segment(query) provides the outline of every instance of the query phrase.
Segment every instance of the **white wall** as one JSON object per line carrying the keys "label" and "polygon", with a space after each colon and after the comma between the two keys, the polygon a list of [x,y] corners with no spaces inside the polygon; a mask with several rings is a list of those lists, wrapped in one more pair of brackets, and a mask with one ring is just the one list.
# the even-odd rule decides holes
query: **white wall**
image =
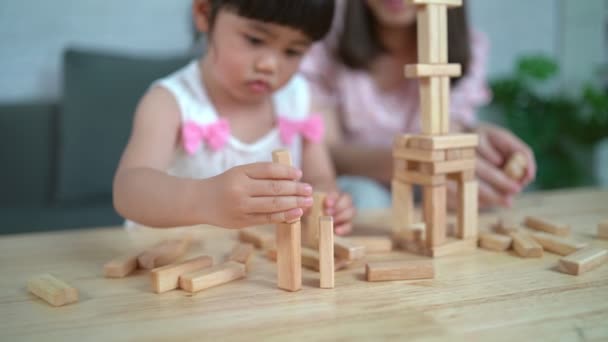
{"label": "white wall", "polygon": [[192,0],[1,0],[0,8],[0,102],[36,99],[49,99],[58,98],[60,91],[60,71],[62,52],[66,46],[78,46],[104,48],[138,54],[179,54],[189,49],[191,40],[191,25],[188,8]]}

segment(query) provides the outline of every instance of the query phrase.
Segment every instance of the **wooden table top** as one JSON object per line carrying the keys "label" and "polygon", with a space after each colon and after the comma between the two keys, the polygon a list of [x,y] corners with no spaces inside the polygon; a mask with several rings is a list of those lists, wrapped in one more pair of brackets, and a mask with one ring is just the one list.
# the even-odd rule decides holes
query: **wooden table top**
{"label": "wooden table top", "polygon": [[[460,340],[551,341],[608,340],[608,264],[577,277],[556,272],[558,256],[550,253],[539,259],[522,259],[511,253],[499,253],[479,249],[471,255],[438,258],[434,260],[436,279],[371,283],[364,281],[364,265],[360,263],[336,273],[336,289],[318,289],[318,273],[303,269],[303,289],[292,294],[277,289],[275,265],[257,251],[247,278],[192,295],[179,290],[159,295],[152,293],[149,275],[143,271],[124,279],[107,279],[102,276],[102,266],[106,261],[159,237],[160,233],[148,230],[129,234],[119,227],[78,231],[17,235],[0,237],[0,340],[68,341],[73,340],[212,340],[290,340],[294,338],[316,340]],[[529,213],[572,224],[575,237],[596,246],[608,248],[608,240],[595,239],[597,223],[608,218],[608,191],[583,189],[556,192],[527,194],[518,199],[513,209],[482,214],[480,221],[481,230],[502,213],[518,220]],[[50,273],[80,289],[79,303],[57,308],[52,307],[25,291],[27,279],[41,273]],[[196,231],[204,241],[190,255],[209,254],[217,261],[224,258],[236,241],[236,231],[200,226]],[[359,215],[359,234],[388,234],[388,210]],[[368,255],[368,261],[422,258],[405,252],[394,251],[389,254]],[[162,234],[179,234],[173,230]]]}

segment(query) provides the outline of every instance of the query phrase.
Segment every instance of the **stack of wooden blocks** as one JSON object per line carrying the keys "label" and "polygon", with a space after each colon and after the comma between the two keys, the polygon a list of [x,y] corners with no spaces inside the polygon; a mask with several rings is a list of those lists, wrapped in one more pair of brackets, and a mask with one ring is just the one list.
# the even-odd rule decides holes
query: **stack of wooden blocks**
{"label": "stack of wooden blocks", "polygon": [[[413,186],[421,186],[423,190],[423,207],[426,233],[423,250],[428,256],[438,256],[472,250],[476,249],[477,233],[477,198],[478,186],[474,176],[475,164],[475,149],[478,143],[478,137],[474,134],[449,134],[450,86],[450,77],[460,76],[462,67],[458,64],[448,64],[447,33],[447,15],[448,7],[462,6],[462,0],[406,0],[417,7],[418,37],[418,54],[419,64],[406,66],[405,72],[407,77],[419,79],[422,128],[422,135],[404,135],[396,138],[393,152],[394,162],[394,174],[392,184],[394,224],[393,228],[396,235],[406,234],[413,222]],[[458,223],[456,229],[455,239],[447,237],[446,208],[446,184],[449,178],[458,184]]]}

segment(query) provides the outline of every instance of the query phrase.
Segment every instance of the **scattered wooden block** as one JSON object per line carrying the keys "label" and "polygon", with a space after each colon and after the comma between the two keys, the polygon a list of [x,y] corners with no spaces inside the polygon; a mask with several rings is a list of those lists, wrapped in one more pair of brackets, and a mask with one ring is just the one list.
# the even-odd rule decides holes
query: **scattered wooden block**
{"label": "scattered wooden block", "polygon": [[367,281],[387,281],[402,280],[425,279],[429,279],[434,278],[434,270],[433,263],[429,260],[416,260],[414,261],[403,261],[381,262],[367,263],[366,268],[366,275]]}
{"label": "scattered wooden block", "polygon": [[432,248],[425,247],[424,254],[430,257],[439,257],[451,255],[456,255],[469,254],[473,252],[477,249],[477,237],[472,238],[462,239],[448,239],[443,245],[431,247]]}
{"label": "scattered wooden block", "polygon": [[57,307],[76,302],[79,300],[78,290],[50,274],[42,274],[28,280],[27,286],[28,291],[52,305]]}
{"label": "scattered wooden block", "polygon": [[[277,286],[282,289],[289,291],[297,291],[301,289],[302,278],[301,273],[302,261],[301,252],[301,228],[300,219],[293,222],[278,224],[276,230],[277,256]],[[281,149],[272,152],[272,156],[273,162],[290,166],[292,165],[291,158],[289,150]]]}
{"label": "scattered wooden block", "polygon": [[513,247],[516,253],[520,256],[525,258],[542,257],[543,253],[543,249],[541,245],[536,242],[530,235],[524,232],[517,232],[509,234],[513,240]]}
{"label": "scattered wooden block", "polygon": [[273,233],[262,229],[258,227],[252,227],[239,230],[238,236],[240,241],[244,243],[248,243],[253,244],[256,248],[265,249],[272,248],[276,245],[275,236]]}
{"label": "scattered wooden block", "polygon": [[150,272],[153,291],[156,293],[163,293],[172,290],[177,289],[179,285],[179,277],[186,274],[190,273],[212,266],[214,260],[209,256],[201,256],[178,263],[155,268]]}
{"label": "scattered wooden block", "polygon": [[608,252],[607,250],[595,247],[587,247],[560,259],[559,262],[559,268],[562,272],[573,275],[579,275],[589,271],[599,266],[608,260]]}
{"label": "scattered wooden block", "polygon": [[305,233],[303,236],[304,244],[312,248],[317,248],[319,241],[319,219],[322,215],[323,217],[324,205],[327,195],[327,194],[323,192],[314,192],[313,195],[313,205],[307,219]]}
{"label": "scattered wooden block", "polygon": [[558,254],[563,256],[571,254],[582,248],[586,247],[589,243],[575,241],[570,239],[546,233],[540,232],[535,232],[530,235],[542,246],[544,250]]}
{"label": "scattered wooden block", "polygon": [[108,262],[104,266],[104,276],[108,278],[121,278],[125,277],[130,274],[137,269],[138,263],[138,258],[141,252],[135,252],[137,253],[128,254],[114,259]]}
{"label": "scattered wooden block", "polygon": [[608,239],[608,220],[605,221],[598,224],[597,233],[598,237],[601,238]]}
{"label": "scattered wooden block", "polygon": [[542,231],[556,235],[562,236],[566,236],[570,234],[570,227],[567,225],[562,225],[543,219],[531,216],[525,217],[524,224],[528,227],[537,230]]}
{"label": "scattered wooden block", "polygon": [[526,173],[527,165],[527,160],[524,154],[520,152],[515,152],[508,160],[504,167],[504,172],[511,178],[518,181],[522,179]]}
{"label": "scattered wooden block", "polygon": [[345,238],[349,241],[355,245],[364,246],[366,254],[381,253],[387,253],[393,250],[393,242],[391,238],[387,236],[352,236]]}
{"label": "scattered wooden block", "polygon": [[179,284],[180,288],[188,292],[192,293],[230,282],[237,279],[243,278],[246,274],[245,265],[234,261],[229,261],[223,264],[208,268],[199,271],[186,274],[179,277]]}
{"label": "scattered wooden block", "polygon": [[235,261],[244,264],[248,268],[251,259],[253,255],[254,249],[254,245],[248,243],[246,244],[240,243],[235,245],[230,254],[228,258],[229,261]]}
{"label": "scattered wooden block", "polygon": [[497,251],[506,251],[511,247],[513,239],[509,236],[502,235],[490,233],[484,233],[480,235],[480,247],[490,250]]}
{"label": "scattered wooden block", "polygon": [[511,233],[515,233],[520,231],[521,230],[519,225],[514,221],[504,217],[502,219],[501,217],[493,227],[495,232],[499,234],[506,235],[510,235]]}
{"label": "scattered wooden block", "polygon": [[319,253],[320,257],[319,261],[320,269],[320,288],[334,288],[335,284],[334,245],[334,231],[333,218],[329,216],[323,216],[318,219],[319,223]]}
{"label": "scattered wooden block", "polygon": [[342,259],[351,260],[349,261],[360,259],[364,257],[366,252],[365,247],[361,245],[356,245],[348,240],[342,237],[334,236],[334,253],[337,258]]}
{"label": "scattered wooden block", "polygon": [[457,77],[461,76],[462,69],[460,64],[411,64],[405,66],[405,74],[407,78],[439,77],[441,76],[452,77]]}
{"label": "scattered wooden block", "polygon": [[182,239],[170,240],[164,241],[152,248],[143,252],[138,258],[138,264],[140,268],[147,269],[151,269],[172,263],[184,255],[187,251],[191,243],[191,238],[184,238]]}

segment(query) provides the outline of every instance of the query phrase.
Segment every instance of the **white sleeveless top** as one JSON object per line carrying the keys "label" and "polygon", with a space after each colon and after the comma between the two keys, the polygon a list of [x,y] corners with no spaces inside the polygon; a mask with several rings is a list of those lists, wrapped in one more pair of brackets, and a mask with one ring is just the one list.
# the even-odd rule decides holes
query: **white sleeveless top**
{"label": "white sleeveless top", "polygon": [[[296,134],[290,146],[286,146],[280,138],[279,130],[276,125],[271,131],[254,143],[248,144],[231,135],[225,145],[218,150],[213,150],[203,141],[198,149],[192,154],[187,153],[180,140],[180,146],[168,171],[169,174],[180,177],[199,179],[212,177],[222,173],[231,168],[240,165],[258,162],[272,161],[272,151],[281,148],[285,148],[290,150],[294,167],[301,167],[302,147],[302,136]],[[175,98],[178,104],[181,115],[182,124],[190,121],[200,125],[206,125],[217,122],[220,118],[209,98],[205,90],[198,61],[195,60],[183,68],[168,76],[155,82],[153,85],[160,86],[168,90]],[[288,84],[273,94],[273,102],[276,115],[291,120],[303,120],[310,116],[310,92],[307,81],[299,75],[295,75]]]}

